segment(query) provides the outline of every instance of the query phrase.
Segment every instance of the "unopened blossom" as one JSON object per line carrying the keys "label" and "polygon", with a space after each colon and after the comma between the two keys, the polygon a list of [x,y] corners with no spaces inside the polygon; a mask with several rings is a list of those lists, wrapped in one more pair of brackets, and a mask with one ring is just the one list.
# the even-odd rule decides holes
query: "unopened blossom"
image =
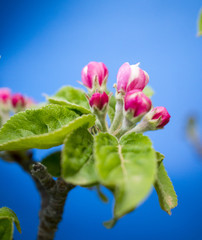
{"label": "unopened blossom", "polygon": [[97,92],[93,94],[89,100],[89,103],[92,108],[95,107],[100,110],[102,110],[104,107],[105,106],[108,104],[109,100],[109,99],[108,95],[105,92],[101,93]]}
{"label": "unopened blossom", "polygon": [[131,65],[127,62],[120,67],[117,76],[117,91],[120,92],[120,91],[124,93],[131,91],[136,89],[143,90],[148,83],[149,81],[149,75],[143,70],[139,67],[139,64]]}
{"label": "unopened blossom", "polygon": [[0,103],[6,104],[10,101],[11,97],[11,90],[8,88],[0,88]]}
{"label": "unopened blossom", "polygon": [[25,106],[26,108],[30,108],[34,106],[35,104],[36,106],[36,103],[32,98],[28,97],[26,97],[25,102]]}
{"label": "unopened blossom", "polygon": [[105,85],[108,77],[108,70],[104,63],[100,62],[89,62],[82,70],[81,75],[82,79],[82,83],[88,88],[91,89],[97,85],[101,87],[104,83]]}
{"label": "unopened blossom", "polygon": [[160,121],[158,125],[157,124],[157,128],[163,128],[169,121],[171,116],[170,115],[165,107],[159,106],[161,107],[157,107],[153,108],[151,112],[154,113],[153,118],[152,116],[152,120],[156,120],[155,119]]}
{"label": "unopened blossom", "polygon": [[152,103],[151,101],[142,91],[138,90],[132,90],[134,91],[127,92],[125,96],[124,103],[125,101],[125,111],[130,111],[133,113],[133,117],[143,116],[145,114],[151,109]]}
{"label": "unopened blossom", "polygon": [[15,93],[17,94],[13,94],[11,98],[11,100],[13,108],[24,108],[26,105],[26,101],[25,97],[21,94],[19,93]]}

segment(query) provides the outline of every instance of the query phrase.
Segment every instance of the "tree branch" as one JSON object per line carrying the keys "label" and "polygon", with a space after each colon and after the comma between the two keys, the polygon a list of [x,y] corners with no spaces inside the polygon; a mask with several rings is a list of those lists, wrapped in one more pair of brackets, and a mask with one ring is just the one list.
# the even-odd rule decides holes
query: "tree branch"
{"label": "tree branch", "polygon": [[38,233],[38,240],[51,240],[53,239],[59,223],[61,221],[65,203],[68,193],[74,186],[66,183],[62,178],[59,178],[55,181],[52,177],[47,171],[46,167],[44,166],[40,163],[34,163],[31,172],[34,177],[39,180],[41,184],[48,194],[49,196],[49,202],[48,204],[43,211],[40,217],[40,223]]}

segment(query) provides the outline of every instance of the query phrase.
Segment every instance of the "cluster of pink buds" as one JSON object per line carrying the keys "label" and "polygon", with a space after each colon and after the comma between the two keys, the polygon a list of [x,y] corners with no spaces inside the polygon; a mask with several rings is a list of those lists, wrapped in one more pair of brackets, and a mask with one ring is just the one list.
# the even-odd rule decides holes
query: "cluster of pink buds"
{"label": "cluster of pink buds", "polygon": [[30,98],[26,97],[19,93],[16,93],[12,94],[10,89],[8,88],[0,88],[0,117],[1,123],[0,125],[5,122],[10,118],[10,113],[14,112],[15,113],[22,111],[35,105],[34,101]]}
{"label": "cluster of pink buds", "polygon": [[[149,82],[149,76],[146,71],[142,70],[139,66],[139,64],[131,65],[127,62],[120,67],[117,76],[117,84],[114,85],[116,89],[116,103],[115,116],[110,128],[109,131],[119,137],[129,130],[137,132],[143,132],[149,130],[154,130],[163,128],[170,120],[170,116],[165,107],[157,107],[153,108],[151,100],[143,92],[143,90]],[[106,116],[108,103],[110,97],[106,93],[106,84],[108,76],[108,70],[104,63],[98,62],[91,62],[82,69],[82,83],[88,88],[89,94],[89,103],[93,111],[98,117],[102,126]],[[108,127],[101,127],[107,131]],[[140,120],[141,122],[137,124]]]}

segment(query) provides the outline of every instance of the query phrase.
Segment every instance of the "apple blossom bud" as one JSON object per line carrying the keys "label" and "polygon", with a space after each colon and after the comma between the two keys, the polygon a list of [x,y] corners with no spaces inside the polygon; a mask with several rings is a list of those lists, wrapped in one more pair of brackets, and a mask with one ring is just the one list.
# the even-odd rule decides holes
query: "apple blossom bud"
{"label": "apple blossom bud", "polygon": [[102,94],[97,92],[93,94],[89,100],[89,103],[92,108],[95,107],[99,109],[100,110],[102,110],[107,103],[108,105],[109,99],[108,95],[104,92]]}
{"label": "apple blossom bud", "polygon": [[91,62],[83,68],[81,74],[83,84],[88,88],[91,89],[98,87],[101,87],[104,83],[106,86],[106,82],[108,77],[108,70],[104,63],[100,62]]}
{"label": "apple blossom bud", "polygon": [[143,90],[146,85],[148,84],[149,80],[149,75],[139,67],[139,63],[134,65],[131,65],[127,62],[120,67],[117,76],[117,91],[125,93],[135,89]]}
{"label": "apple blossom bud", "polygon": [[157,128],[163,128],[169,121],[171,116],[170,115],[165,107],[154,107],[156,108],[152,109],[151,113],[155,113],[154,114],[152,118],[152,120],[158,119],[160,121],[158,125],[157,124]]}
{"label": "apple blossom bud", "polygon": [[0,88],[0,103],[6,104],[10,101],[11,97],[11,90],[8,88]]}
{"label": "apple blossom bud", "polygon": [[24,108],[26,105],[26,101],[25,97],[21,94],[19,93],[15,93],[17,94],[13,94],[11,99],[12,105],[14,108]]}
{"label": "apple blossom bud", "polygon": [[145,114],[151,109],[152,103],[151,101],[142,91],[138,90],[134,90],[126,93],[125,98],[125,111],[129,111],[133,113],[133,117],[143,116]]}
{"label": "apple blossom bud", "polygon": [[25,101],[26,104],[25,105],[26,110],[27,108],[31,108],[36,105],[36,102],[31,98],[27,97]]}

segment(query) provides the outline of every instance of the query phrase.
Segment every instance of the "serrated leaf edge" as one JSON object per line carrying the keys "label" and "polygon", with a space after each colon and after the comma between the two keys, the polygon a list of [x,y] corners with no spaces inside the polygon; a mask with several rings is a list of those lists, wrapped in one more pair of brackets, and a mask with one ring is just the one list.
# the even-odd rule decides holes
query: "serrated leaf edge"
{"label": "serrated leaf edge", "polygon": [[[63,104],[60,105],[63,105],[68,107],[66,108],[73,109],[81,111],[86,114],[91,113],[91,111],[84,107],[76,104],[74,103],[72,103],[62,98],[56,97],[47,97],[46,99],[52,104],[59,104],[59,103],[56,102],[59,101],[63,103]],[[72,107],[74,108],[71,108]]]}
{"label": "serrated leaf edge", "polygon": [[[66,128],[68,126],[74,125],[76,121],[77,122],[78,122],[82,119],[87,119],[91,120],[88,125],[88,127],[91,127],[94,123],[96,119],[95,115],[91,114],[86,114],[88,115],[83,115],[79,117],[78,117],[72,121],[65,125],[61,128],[53,131],[53,132],[41,134],[35,136],[27,137],[22,137],[15,140],[9,141],[5,142],[7,143],[0,144],[0,152],[2,147],[3,148],[6,145],[11,143],[15,143],[19,141],[20,140],[28,140],[37,138],[41,136],[49,136],[54,135],[54,134],[59,132]],[[26,112],[30,112],[36,111],[40,109],[42,109],[48,106],[49,105],[46,105],[41,108],[37,109],[33,109],[31,110],[29,109],[25,111],[21,112],[20,112],[16,115],[22,115]],[[14,114],[7,122],[7,123],[11,121],[12,119],[13,118],[17,116],[15,115]],[[0,130],[0,132],[5,128],[7,124],[5,123]],[[57,105],[55,104],[50,104],[53,105]],[[93,119],[94,117],[94,121]]]}
{"label": "serrated leaf edge", "polygon": [[[156,180],[155,184],[154,182],[154,187],[157,182],[160,189],[164,194],[161,194],[161,196],[165,201],[170,209],[170,210],[167,211],[167,210],[162,208],[162,210],[166,211],[169,215],[173,214],[171,212],[172,208],[173,210],[176,206],[177,208],[178,202],[178,198],[176,193],[172,182],[169,176],[168,175],[166,170],[164,169],[166,173],[169,180],[173,187],[175,197],[174,197],[176,200],[176,204],[172,206],[171,207],[167,200],[164,196],[166,195],[164,190],[163,189],[162,184],[159,183],[161,182]],[[160,201],[159,202],[160,204]],[[161,207],[161,204],[160,205]]]}

